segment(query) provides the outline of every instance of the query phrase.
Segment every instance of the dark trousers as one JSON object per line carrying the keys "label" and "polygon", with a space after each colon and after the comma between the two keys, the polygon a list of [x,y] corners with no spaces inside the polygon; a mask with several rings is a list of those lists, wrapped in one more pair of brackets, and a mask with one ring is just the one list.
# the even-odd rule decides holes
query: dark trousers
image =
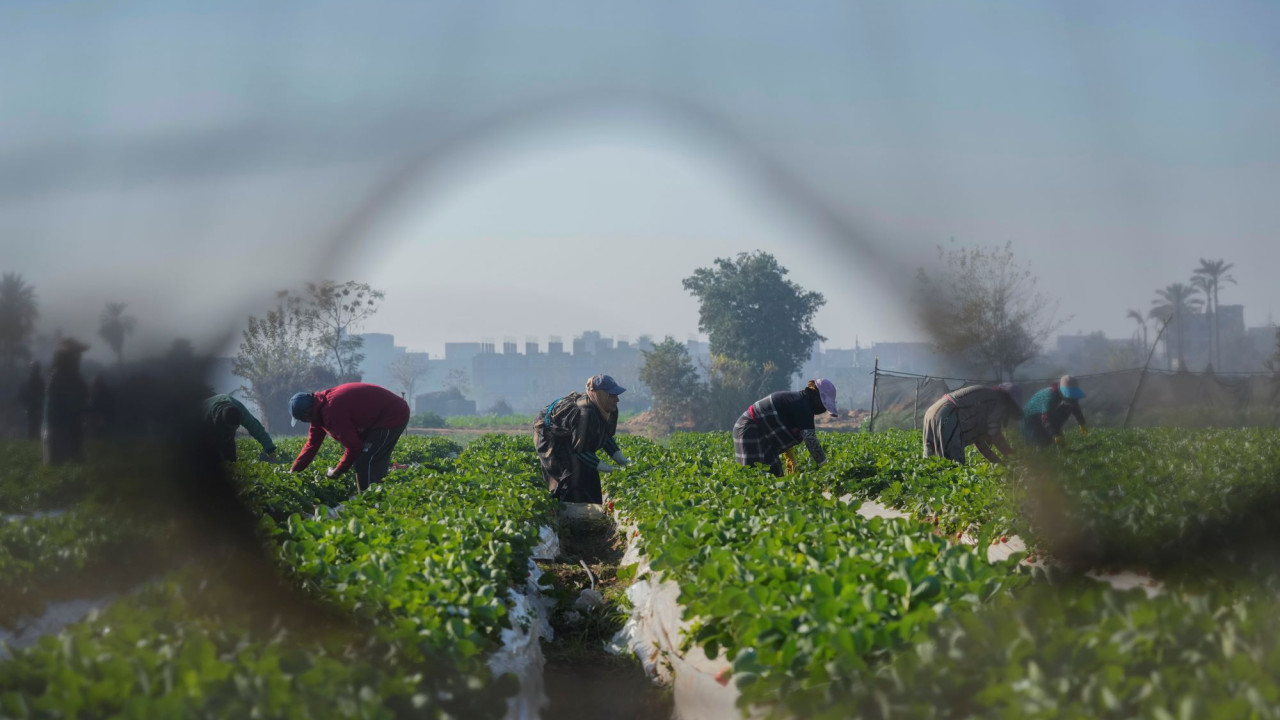
{"label": "dark trousers", "polygon": [[1053,438],[1050,434],[1044,427],[1039,416],[1025,416],[1022,421],[1022,430],[1024,439],[1028,445],[1040,447],[1049,446],[1053,444]]}
{"label": "dark trousers", "polygon": [[356,473],[358,490],[363,492],[374,482],[381,482],[390,470],[391,454],[399,438],[407,428],[407,424],[392,428],[376,428],[366,433],[364,440],[366,448],[355,462],[354,468]]}
{"label": "dark trousers", "polygon": [[214,435],[214,440],[219,459],[226,462],[235,462],[237,458],[236,428],[232,428],[228,429],[219,427],[215,427],[213,431]]}

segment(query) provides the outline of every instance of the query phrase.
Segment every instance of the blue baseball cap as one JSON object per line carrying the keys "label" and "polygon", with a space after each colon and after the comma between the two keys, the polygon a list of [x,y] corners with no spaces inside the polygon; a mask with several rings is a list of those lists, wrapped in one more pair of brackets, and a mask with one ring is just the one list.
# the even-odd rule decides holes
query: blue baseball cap
{"label": "blue baseball cap", "polygon": [[292,418],[291,425],[296,426],[299,421],[305,422],[309,422],[312,411],[315,403],[315,399],[313,395],[309,393],[296,393],[290,399],[289,404],[289,408]]}
{"label": "blue baseball cap", "polygon": [[626,389],[616,383],[612,377],[608,375],[595,375],[588,380],[587,385],[587,390],[594,390],[617,395],[622,394]]}

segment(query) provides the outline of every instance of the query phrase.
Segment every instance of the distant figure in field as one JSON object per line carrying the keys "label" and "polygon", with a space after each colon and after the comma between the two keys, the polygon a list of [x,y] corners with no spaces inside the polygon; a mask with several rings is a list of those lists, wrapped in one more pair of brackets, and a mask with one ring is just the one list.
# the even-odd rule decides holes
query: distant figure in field
{"label": "distant figure in field", "polygon": [[972,444],[992,464],[1002,463],[1001,455],[1008,457],[1013,453],[1003,433],[1003,427],[1011,420],[1021,417],[1020,391],[1015,384],[1006,383],[995,387],[973,385],[945,394],[929,407],[923,418],[923,457],[942,456],[961,464],[965,463],[965,446]]}
{"label": "distant figure in field", "polygon": [[608,375],[595,375],[587,381],[585,393],[574,392],[553,402],[539,413],[534,425],[534,438],[544,478],[552,495],[566,503],[603,503],[600,474],[616,470],[614,465],[598,459],[596,452],[603,449],[620,467],[630,464],[614,440],[617,425],[619,396],[626,391]]}
{"label": "distant figure in field", "polygon": [[27,431],[26,435],[29,440],[40,440],[45,398],[45,381],[38,362],[32,362],[30,366],[30,372],[27,378],[20,387],[18,399],[25,413]]}
{"label": "distant figure in field", "polygon": [[825,451],[817,438],[814,418],[825,412],[838,418],[835,385],[827,379],[809,380],[804,390],[774,392],[750,405],[734,424],[733,433],[736,461],[743,466],[758,464],[767,466],[775,477],[783,476],[782,455],[803,442],[818,467],[826,462]]}
{"label": "distant figure in field", "polygon": [[115,434],[116,428],[116,401],[115,394],[111,389],[102,374],[97,374],[90,386],[86,410],[86,430],[90,438],[101,439]]}
{"label": "distant figure in field", "polygon": [[263,450],[260,460],[275,461],[277,449],[270,435],[256,417],[239,400],[228,394],[215,394],[204,400],[204,417],[206,428],[221,460],[234,463],[237,458],[236,431],[242,426],[262,446]]}
{"label": "distant figure in field", "polygon": [[291,466],[290,472],[299,472],[308,467],[323,444],[326,434],[338,441],[345,450],[340,462],[325,474],[333,478],[354,467],[356,472],[358,492],[363,492],[374,482],[381,482],[389,471],[391,452],[406,428],[410,415],[409,405],[399,395],[376,385],[364,383],[346,383],[329,389],[311,393],[296,393],[290,400],[290,412],[295,421],[310,423],[310,428],[306,444]]}
{"label": "distant figure in field", "polygon": [[85,410],[88,391],[80,371],[82,353],[90,347],[73,339],[65,339],[60,342],[53,356],[45,401],[44,461],[49,465],[58,465],[68,462],[78,462],[83,460]]}
{"label": "distant figure in field", "polygon": [[1086,422],[1078,400],[1086,397],[1077,380],[1069,375],[1064,375],[1058,382],[1040,390],[1031,396],[1023,410],[1022,426],[1024,437],[1027,443],[1034,446],[1047,446],[1051,444],[1063,442],[1063,429],[1070,416],[1075,416],[1082,434],[1088,434]]}

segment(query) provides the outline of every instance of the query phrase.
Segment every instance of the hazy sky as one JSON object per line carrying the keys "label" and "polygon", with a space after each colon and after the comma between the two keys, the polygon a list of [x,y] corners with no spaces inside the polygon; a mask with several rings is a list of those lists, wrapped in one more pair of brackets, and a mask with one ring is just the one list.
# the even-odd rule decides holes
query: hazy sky
{"label": "hazy sky", "polygon": [[1237,265],[1222,301],[1246,304],[1246,322],[1261,325],[1276,308],[1280,215],[1280,5],[1270,2],[990,2],[774,4],[647,2],[607,5],[578,0],[531,3],[432,3],[4,4],[0,16],[0,269],[20,272],[40,290],[45,327],[91,336],[101,303],[122,299],[138,317],[140,341],[181,334],[210,344],[270,300],[273,290],[318,277],[365,279],[389,293],[384,309],[367,329],[394,333],[413,348],[439,352],[444,341],[574,334],[588,328],[617,335],[696,333],[696,307],[679,280],[716,257],[760,248],[774,253],[801,284],[828,296],[817,326],[835,346],[919,337],[895,292],[938,243],[1013,243],[1076,329],[1128,335],[1127,308],[1148,309],[1153,289],[1187,277],[1199,257],[1223,257]]}

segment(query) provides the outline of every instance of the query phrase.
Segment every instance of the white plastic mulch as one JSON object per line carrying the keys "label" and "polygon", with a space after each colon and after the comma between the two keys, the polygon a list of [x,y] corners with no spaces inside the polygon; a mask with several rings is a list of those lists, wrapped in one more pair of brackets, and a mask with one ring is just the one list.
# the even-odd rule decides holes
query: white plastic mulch
{"label": "white plastic mulch", "polygon": [[542,596],[539,584],[542,572],[531,558],[528,577],[523,591],[511,588],[508,595],[510,627],[501,631],[502,646],[488,659],[488,666],[495,676],[511,672],[519,679],[519,689],[517,694],[509,699],[505,720],[539,720],[542,709],[550,702],[545,692],[544,677],[545,658],[541,649],[541,641],[551,641],[555,635],[548,619],[555,601]]}

